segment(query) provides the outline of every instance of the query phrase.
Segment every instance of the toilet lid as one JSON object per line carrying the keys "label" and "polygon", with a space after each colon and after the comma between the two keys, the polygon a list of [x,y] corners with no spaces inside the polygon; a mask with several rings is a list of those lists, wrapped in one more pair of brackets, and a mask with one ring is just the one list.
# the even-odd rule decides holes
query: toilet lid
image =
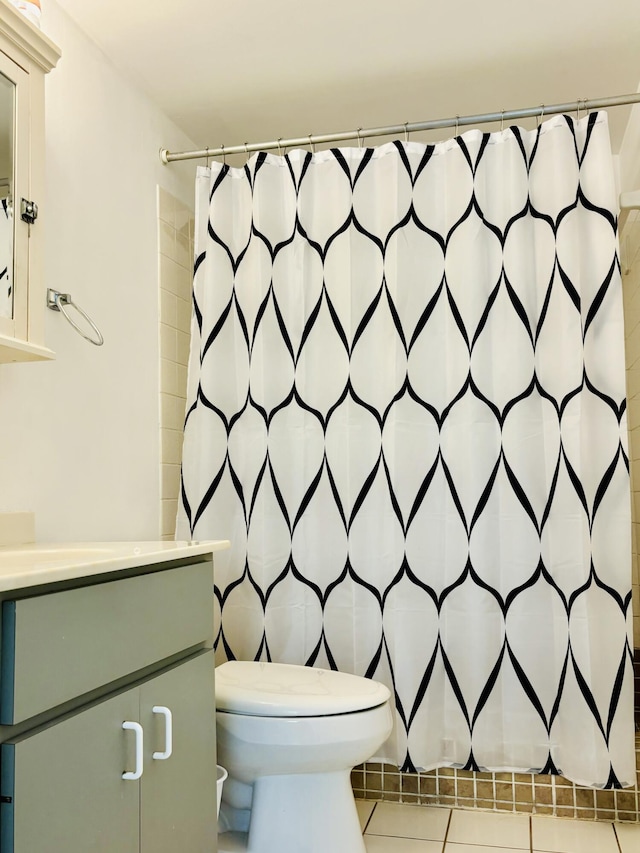
{"label": "toilet lid", "polygon": [[231,661],[217,667],[215,673],[215,689],[217,710],[268,717],[323,716],[366,710],[381,705],[389,699],[391,694],[387,687],[380,683],[363,677],[311,667],[274,663]]}

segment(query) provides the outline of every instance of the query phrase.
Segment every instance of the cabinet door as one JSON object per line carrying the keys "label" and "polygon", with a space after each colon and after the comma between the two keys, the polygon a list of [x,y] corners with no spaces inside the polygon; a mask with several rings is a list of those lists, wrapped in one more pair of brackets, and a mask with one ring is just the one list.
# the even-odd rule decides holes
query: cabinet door
{"label": "cabinet door", "polygon": [[[145,732],[145,751],[144,774],[141,780],[141,853],[213,853],[217,848],[215,706],[214,683],[214,653],[208,650],[140,686],[140,720]],[[170,709],[172,724],[172,753],[168,759],[152,758],[153,752],[164,752],[166,744],[166,712],[152,712],[154,705]]]}
{"label": "cabinet door", "polygon": [[[0,194],[4,202],[0,210],[1,221],[0,234],[0,333],[10,338],[27,339],[28,255],[28,225],[20,219],[20,201],[23,196],[30,199],[29,180],[29,74],[0,51],[0,72],[4,86],[11,86],[13,90],[10,100],[3,95],[2,131],[0,135]],[[14,139],[18,150],[14,154]]]}
{"label": "cabinet door", "polygon": [[139,841],[139,782],[122,780],[122,772],[135,769],[134,732],[122,730],[123,720],[138,720],[138,688],[114,697],[41,730],[6,743],[1,746],[0,813],[0,842],[3,853],[137,853]]}

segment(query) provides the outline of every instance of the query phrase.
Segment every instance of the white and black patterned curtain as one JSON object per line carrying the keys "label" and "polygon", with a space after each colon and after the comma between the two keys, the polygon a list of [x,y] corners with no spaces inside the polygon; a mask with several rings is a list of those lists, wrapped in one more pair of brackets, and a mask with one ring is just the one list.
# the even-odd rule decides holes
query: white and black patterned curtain
{"label": "white and black patterned curtain", "polygon": [[630,785],[635,779],[632,712],[630,527],[622,303],[616,235],[616,204],[606,113],[582,119],[558,116],[531,132],[513,127],[491,135],[473,131],[437,145],[393,142],[379,147],[253,156],[243,169],[219,164],[199,170],[193,329],[183,467],[183,501],[177,525],[178,538],[230,538],[233,549],[216,561],[219,658],[262,659],[336,668],[376,678],[392,688],[397,708],[395,730],[379,756],[406,769],[440,766],[561,772],[576,782],[598,786]]}

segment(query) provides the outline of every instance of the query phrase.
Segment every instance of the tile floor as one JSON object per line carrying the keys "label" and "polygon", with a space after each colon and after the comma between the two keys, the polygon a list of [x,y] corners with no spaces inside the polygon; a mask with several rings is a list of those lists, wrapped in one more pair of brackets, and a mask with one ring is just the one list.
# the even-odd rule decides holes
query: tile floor
{"label": "tile floor", "polygon": [[358,799],[357,805],[368,853],[640,853],[640,824],[628,824],[588,821],[542,816],[501,813],[407,805]]}

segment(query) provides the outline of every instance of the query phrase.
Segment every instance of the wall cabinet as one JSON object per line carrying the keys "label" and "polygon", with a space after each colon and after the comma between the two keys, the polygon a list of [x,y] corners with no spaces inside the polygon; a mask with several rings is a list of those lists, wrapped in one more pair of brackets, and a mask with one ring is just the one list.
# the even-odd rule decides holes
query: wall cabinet
{"label": "wall cabinet", "polygon": [[0,853],[213,853],[216,849],[216,775],[214,657],[211,647],[213,578],[210,560],[74,588],[52,589],[41,595],[6,595],[2,603],[0,688],[3,723],[0,750]]}
{"label": "wall cabinet", "polygon": [[6,0],[0,0],[0,362],[51,359],[55,354],[44,346],[45,285],[42,257],[42,216],[44,205],[44,77],[56,64],[61,54],[57,46],[35,27]]}

